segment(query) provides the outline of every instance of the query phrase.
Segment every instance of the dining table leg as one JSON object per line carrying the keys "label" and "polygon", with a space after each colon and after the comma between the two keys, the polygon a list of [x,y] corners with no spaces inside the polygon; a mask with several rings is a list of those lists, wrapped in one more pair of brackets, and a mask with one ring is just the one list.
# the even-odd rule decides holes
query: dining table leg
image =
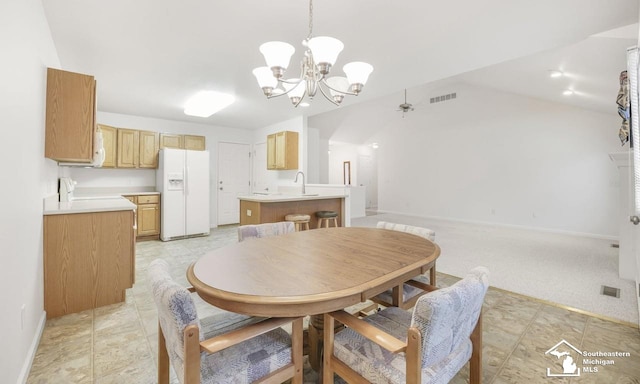
{"label": "dining table leg", "polygon": [[[309,362],[313,370],[317,372],[321,372],[322,368],[323,334],[324,336],[324,317],[323,313],[318,315],[311,315],[308,327],[309,345]],[[344,326],[336,320],[334,327],[334,332],[341,330]]]}

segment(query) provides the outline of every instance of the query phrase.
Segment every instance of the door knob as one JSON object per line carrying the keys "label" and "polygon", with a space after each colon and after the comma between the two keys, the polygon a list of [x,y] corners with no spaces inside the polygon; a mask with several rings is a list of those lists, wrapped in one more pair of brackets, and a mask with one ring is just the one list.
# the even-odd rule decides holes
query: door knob
{"label": "door knob", "polygon": [[630,221],[631,222],[635,225],[636,225],[640,224],[640,217],[634,215],[629,217]]}
{"label": "door knob", "polygon": [[223,190],[223,187],[220,187],[219,190]]}

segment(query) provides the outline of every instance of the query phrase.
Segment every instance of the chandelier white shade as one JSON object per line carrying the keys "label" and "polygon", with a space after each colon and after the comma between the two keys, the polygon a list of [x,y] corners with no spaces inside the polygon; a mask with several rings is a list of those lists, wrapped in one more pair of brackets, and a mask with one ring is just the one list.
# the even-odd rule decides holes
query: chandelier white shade
{"label": "chandelier white shade", "polygon": [[344,44],[336,38],[325,36],[312,37],[313,1],[309,1],[309,33],[307,37],[302,43],[306,48],[300,67],[300,74],[298,78],[285,79],[284,74],[288,67],[292,56],[295,52],[295,48],[288,43],[276,41],[267,42],[258,47],[265,59],[266,66],[256,68],[252,71],[261,89],[267,98],[270,98],[287,94],[296,108],[306,96],[312,100],[318,91],[328,100],[336,105],[340,104],[346,95],[359,95],[374,67],[364,62],[350,62],[343,67],[346,77],[339,76],[327,77],[338,58],[344,48]]}

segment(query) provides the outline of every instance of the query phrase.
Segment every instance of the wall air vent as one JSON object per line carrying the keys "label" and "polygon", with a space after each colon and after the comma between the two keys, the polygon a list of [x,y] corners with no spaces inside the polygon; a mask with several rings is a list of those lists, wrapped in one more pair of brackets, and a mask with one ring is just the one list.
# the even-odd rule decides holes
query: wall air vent
{"label": "wall air vent", "polygon": [[454,99],[456,99],[456,92],[448,94],[430,98],[430,104],[432,104],[447,101]]}

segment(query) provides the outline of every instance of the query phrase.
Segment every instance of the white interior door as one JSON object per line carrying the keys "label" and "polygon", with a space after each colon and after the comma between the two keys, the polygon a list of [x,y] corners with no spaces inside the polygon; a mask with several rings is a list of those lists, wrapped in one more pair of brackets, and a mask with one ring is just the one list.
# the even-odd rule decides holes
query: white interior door
{"label": "white interior door", "polygon": [[218,177],[217,190],[218,202],[218,225],[222,225],[239,223],[239,203],[238,196],[243,195],[248,195],[250,192],[250,148],[249,144],[230,143],[220,142],[218,149]]}
{"label": "white interior door", "polygon": [[[269,192],[268,172],[267,167],[267,146],[266,142],[254,144],[253,159],[253,179],[252,192],[263,193]],[[275,190],[270,192],[276,192]]]}
{"label": "white interior door", "polygon": [[377,208],[377,172],[374,159],[372,156],[364,155],[358,155],[358,169],[357,171],[358,185],[365,186],[365,209]]}

